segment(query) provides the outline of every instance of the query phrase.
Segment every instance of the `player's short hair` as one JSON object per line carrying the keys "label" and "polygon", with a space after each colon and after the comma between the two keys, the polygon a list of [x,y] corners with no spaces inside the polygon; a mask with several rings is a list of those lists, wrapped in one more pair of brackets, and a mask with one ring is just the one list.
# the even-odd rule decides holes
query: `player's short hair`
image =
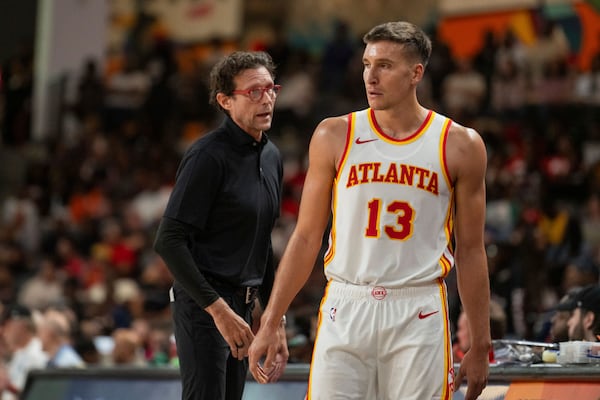
{"label": "player's short hair", "polygon": [[431,54],[432,48],[431,40],[423,30],[410,22],[402,21],[391,22],[383,23],[374,27],[367,33],[363,37],[363,43],[368,44],[383,41],[390,41],[404,45],[404,49],[409,55],[413,57],[425,67],[429,60]]}
{"label": "player's short hair", "polygon": [[210,92],[209,103],[222,110],[216,99],[218,93],[223,93],[229,97],[236,88],[234,78],[244,71],[250,69],[265,67],[274,79],[275,75],[275,66],[270,55],[268,53],[260,51],[236,51],[224,57],[215,64],[210,73]]}

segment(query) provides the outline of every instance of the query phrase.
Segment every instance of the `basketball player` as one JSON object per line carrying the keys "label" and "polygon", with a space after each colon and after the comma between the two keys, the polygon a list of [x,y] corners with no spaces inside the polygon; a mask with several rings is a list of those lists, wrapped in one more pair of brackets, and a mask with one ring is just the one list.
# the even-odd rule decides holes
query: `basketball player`
{"label": "basketball player", "polygon": [[[281,260],[271,298],[261,320],[261,326],[249,350],[250,371],[258,382],[266,383],[280,347],[279,321],[311,272],[332,209],[332,219],[329,250],[325,256],[325,274],[328,282],[319,312],[319,321],[308,386],[307,400],[352,399],[449,399],[465,377],[468,384],[466,399],[474,400],[486,386],[488,373],[488,353],[491,343],[489,328],[489,282],[483,236],[485,201],[486,150],[481,137],[474,131],[421,106],[416,97],[416,89],[423,76],[431,50],[431,42],[421,29],[407,22],[392,22],[376,26],[364,36],[363,75],[369,108],[343,116],[325,119],[317,126],[310,143],[309,164],[297,225]],[[453,266],[457,266],[459,290],[471,331],[472,343],[454,380],[446,292],[444,278]]]}

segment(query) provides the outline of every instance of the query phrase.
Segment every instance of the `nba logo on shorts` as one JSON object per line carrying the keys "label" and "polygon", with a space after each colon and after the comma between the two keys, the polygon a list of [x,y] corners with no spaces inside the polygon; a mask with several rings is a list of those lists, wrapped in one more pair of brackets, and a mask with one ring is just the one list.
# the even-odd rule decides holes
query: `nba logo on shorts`
{"label": "nba logo on shorts", "polygon": [[331,320],[331,321],[335,322],[336,312],[337,314],[337,309],[334,307],[333,307],[330,309],[329,316]]}
{"label": "nba logo on shorts", "polygon": [[373,288],[371,294],[376,300],[381,300],[385,298],[387,294],[387,292],[385,288],[381,286],[377,286]]}

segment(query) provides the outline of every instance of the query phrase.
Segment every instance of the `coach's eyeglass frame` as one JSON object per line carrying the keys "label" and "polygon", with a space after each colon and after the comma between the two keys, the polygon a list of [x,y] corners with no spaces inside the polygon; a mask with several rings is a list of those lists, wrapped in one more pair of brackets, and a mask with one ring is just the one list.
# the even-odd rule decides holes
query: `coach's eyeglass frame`
{"label": "coach's eyeglass frame", "polygon": [[263,97],[266,91],[270,96],[277,96],[281,88],[281,85],[270,85],[272,86],[254,88],[242,90],[233,90],[231,94],[238,94],[247,96],[251,101],[256,102],[260,101]]}

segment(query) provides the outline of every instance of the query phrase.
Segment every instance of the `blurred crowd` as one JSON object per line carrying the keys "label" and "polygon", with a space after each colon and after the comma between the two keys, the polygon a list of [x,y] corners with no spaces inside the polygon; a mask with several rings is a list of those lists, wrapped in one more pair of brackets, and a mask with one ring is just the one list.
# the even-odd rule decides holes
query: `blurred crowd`
{"label": "blurred crowd", "polygon": [[[84,365],[177,365],[171,329],[168,291],[172,279],[162,260],[151,250],[156,228],[168,198],[179,160],[189,144],[220,121],[221,116],[208,105],[207,75],[216,58],[232,48],[217,40],[208,43],[209,56],[197,60],[192,68],[182,68],[177,57],[177,46],[162,36],[129,47],[122,57],[122,68],[107,74],[96,60],[88,60],[78,73],[64,78],[74,87],[72,95],[60,99],[60,126],[41,140],[31,138],[32,54],[24,48],[3,63],[0,164],[0,296],[5,325],[15,305],[29,310],[33,335],[41,336],[40,324],[57,313],[63,318],[60,329]],[[587,69],[581,69],[560,28],[549,21],[542,26],[535,44],[526,46],[511,32],[484,35],[481,48],[472,58],[457,58],[433,29],[433,53],[418,95],[424,105],[476,129],[483,136],[488,150],[486,242],[493,300],[505,316],[504,336],[532,340],[550,340],[550,320],[560,298],[572,288],[599,283],[600,247],[600,48]],[[322,118],[366,107],[362,78],[362,41],[340,20],[319,52],[294,45],[282,33],[269,42],[249,43],[250,48],[268,51],[278,65],[277,82],[282,84],[270,137],[278,145],[284,157],[285,186],[282,213],[272,237],[276,257],[280,257],[295,223],[306,167],[306,150],[313,129]],[[293,304],[288,316],[291,362],[309,362],[316,315],[324,284],[321,260],[317,260],[313,275]],[[448,278],[453,329],[459,318],[460,306],[453,272]],[[14,350],[3,329],[0,353],[7,360]]]}

